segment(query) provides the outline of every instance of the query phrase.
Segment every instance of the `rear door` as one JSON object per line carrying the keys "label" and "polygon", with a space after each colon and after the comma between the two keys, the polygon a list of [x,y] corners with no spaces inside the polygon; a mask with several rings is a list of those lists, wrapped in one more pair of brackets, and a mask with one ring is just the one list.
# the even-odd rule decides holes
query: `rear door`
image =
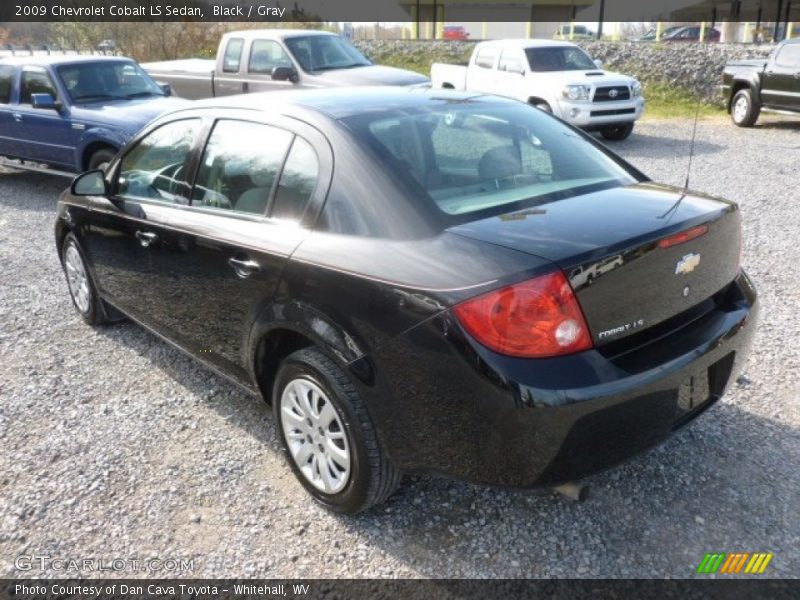
{"label": "rear door", "polygon": [[479,47],[475,55],[474,62],[469,66],[467,76],[467,87],[468,91],[473,91],[489,93],[493,93],[497,73],[496,68],[499,52],[499,48],[494,45],[484,45]]}
{"label": "rear door", "polygon": [[271,124],[232,119],[220,119],[215,122],[199,161],[193,188],[191,207],[172,210],[161,253],[164,285],[156,291],[158,305],[169,309],[159,312],[160,324],[190,350],[243,383],[248,383],[248,337],[255,318],[273,297],[287,259],[307,233],[306,218],[321,206],[330,176],[332,162],[327,144],[318,132],[301,124],[279,121]]}
{"label": "rear door", "polygon": [[16,67],[9,65],[0,65],[0,155],[13,155],[13,147],[9,135],[13,120],[11,103],[13,87],[16,71]]}
{"label": "rear door", "polygon": [[525,65],[523,52],[517,48],[504,48],[500,55],[497,69],[495,93],[501,95],[511,97],[519,97],[522,90],[524,79]]}
{"label": "rear door", "polygon": [[224,96],[244,93],[244,82],[241,76],[244,62],[243,60],[245,43],[243,38],[231,37],[227,41],[221,58],[218,60],[214,85],[214,96]]}
{"label": "rear door", "polygon": [[775,58],[767,64],[761,93],[764,103],[777,108],[792,110],[800,110],[800,43],[787,43],[778,49]]}
{"label": "rear door", "polygon": [[24,66],[21,73],[19,98],[18,103],[12,110],[12,118],[9,129],[9,136],[18,156],[34,161],[68,167],[73,167],[75,160],[75,133],[72,129],[68,109],[57,110],[53,109],[35,109],[31,103],[31,95],[37,93],[47,93],[57,100],[64,100],[47,69],[39,66]]}

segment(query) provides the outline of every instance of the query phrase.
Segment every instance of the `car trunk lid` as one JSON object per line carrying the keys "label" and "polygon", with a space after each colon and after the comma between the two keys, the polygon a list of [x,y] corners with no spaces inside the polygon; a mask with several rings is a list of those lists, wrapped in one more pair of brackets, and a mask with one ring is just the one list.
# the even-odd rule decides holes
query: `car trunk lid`
{"label": "car trunk lid", "polygon": [[[715,294],[734,279],[738,270],[740,236],[738,211],[733,203],[704,196],[683,194],[679,189],[648,183],[641,183],[563,199],[515,212],[453,227],[451,232],[530,253],[552,261],[564,271],[575,291],[596,345],[615,341],[677,315]],[[674,238],[672,244],[662,241],[695,227],[693,239]]]}

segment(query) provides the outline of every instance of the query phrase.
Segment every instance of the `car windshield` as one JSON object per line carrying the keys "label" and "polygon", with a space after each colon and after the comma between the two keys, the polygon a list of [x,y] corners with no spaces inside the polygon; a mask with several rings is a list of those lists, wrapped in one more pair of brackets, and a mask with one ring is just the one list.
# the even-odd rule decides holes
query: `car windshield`
{"label": "car windshield", "polygon": [[354,47],[342,38],[335,35],[315,35],[286,38],[284,42],[291,53],[304,70],[310,72],[337,69],[352,68],[371,65],[372,63],[366,58]]}
{"label": "car windshield", "polygon": [[539,110],[524,104],[475,101],[465,103],[441,101],[423,109],[407,109],[347,117],[342,122],[385,163],[386,169],[410,184],[414,196],[426,197],[445,215],[460,216],[486,212],[505,212],[602,189],[630,184],[638,180],[633,174],[579,133]]}
{"label": "car windshield", "polygon": [[73,103],[83,103],[99,101],[110,99],[130,99],[151,96],[165,96],[164,92],[150,77],[144,70],[132,61],[106,61],[100,62],[74,64],[61,66],[56,69],[68,92]]}
{"label": "car windshield", "polygon": [[596,66],[588,55],[582,49],[572,46],[556,46],[554,47],[547,47],[527,48],[525,51],[529,64],[531,70],[537,72],[580,70],[596,69]]}

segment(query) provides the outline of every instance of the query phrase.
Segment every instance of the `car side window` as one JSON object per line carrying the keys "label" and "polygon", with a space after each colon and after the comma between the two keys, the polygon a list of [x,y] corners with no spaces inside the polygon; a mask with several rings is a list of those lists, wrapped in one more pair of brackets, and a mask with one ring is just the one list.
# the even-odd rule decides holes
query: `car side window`
{"label": "car side window", "polygon": [[242,38],[232,38],[228,40],[223,58],[223,72],[228,73],[238,73],[240,67],[241,57],[244,41]]}
{"label": "car side window", "polygon": [[56,89],[48,73],[44,69],[38,68],[27,67],[22,71],[22,76],[20,96],[20,104],[31,104],[31,98],[32,94],[45,93],[50,94],[55,100],[58,96]]}
{"label": "car side window", "polygon": [[506,49],[501,52],[498,68],[499,71],[504,71],[521,72],[523,68],[521,59],[518,52],[516,50]]}
{"label": "car side window", "polygon": [[319,168],[319,162],[316,153],[310,144],[299,136],[295,138],[286,161],[279,180],[270,216],[276,218],[300,221],[310,201],[317,184]]}
{"label": "car side window", "polygon": [[785,44],[779,51],[776,57],[776,64],[780,66],[791,67],[800,67],[800,43]]}
{"label": "car side window", "polygon": [[256,74],[271,74],[273,69],[277,67],[286,67],[293,68],[293,64],[288,55],[278,42],[270,40],[254,40],[251,47],[248,72]]}
{"label": "car side window", "polygon": [[188,204],[188,186],[185,168],[188,156],[192,149],[201,126],[201,120],[196,118],[176,121],[164,125],[152,131],[142,139],[122,158],[116,190],[119,195],[135,198],[150,199],[179,204]]}
{"label": "car side window", "polygon": [[216,123],[204,150],[192,194],[192,206],[232,210],[244,213],[265,215],[274,183],[282,166],[293,137],[291,133],[268,125],[234,120],[221,120]]}
{"label": "car side window", "polygon": [[0,104],[9,104],[11,97],[11,92],[13,76],[15,71],[14,67],[6,66],[0,66]]}
{"label": "car side window", "polygon": [[489,69],[493,68],[495,59],[497,54],[494,48],[484,48],[479,50],[475,60],[475,65],[479,67]]}

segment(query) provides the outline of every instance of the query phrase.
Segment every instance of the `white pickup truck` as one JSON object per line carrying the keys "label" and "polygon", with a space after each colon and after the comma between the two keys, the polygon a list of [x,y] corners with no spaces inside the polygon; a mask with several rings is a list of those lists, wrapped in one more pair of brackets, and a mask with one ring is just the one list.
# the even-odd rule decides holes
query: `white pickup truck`
{"label": "white pickup truck", "polygon": [[636,120],[642,115],[644,104],[640,83],[634,78],[617,73],[602,71],[599,61],[593,61],[586,52],[574,44],[561,41],[526,39],[489,41],[478,43],[467,65],[432,64],[431,77],[433,87],[481,92],[511,97],[531,104],[552,113],[573,125],[586,130],[599,130],[606,140],[623,140],[631,134]]}

